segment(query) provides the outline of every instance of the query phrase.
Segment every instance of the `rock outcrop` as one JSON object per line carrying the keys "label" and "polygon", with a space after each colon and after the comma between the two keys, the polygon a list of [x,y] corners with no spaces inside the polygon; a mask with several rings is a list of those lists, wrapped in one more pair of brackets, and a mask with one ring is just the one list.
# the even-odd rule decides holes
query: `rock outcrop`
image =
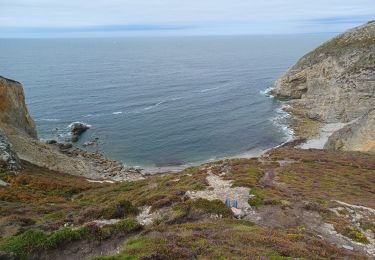
{"label": "rock outcrop", "polygon": [[[289,106],[288,111],[292,113],[297,120],[291,125],[305,138],[315,133],[303,130],[307,128],[314,129],[313,125],[320,125],[330,123],[347,123],[358,119],[357,123],[350,125],[332,137],[336,141],[330,141],[329,147],[345,150],[356,150],[375,151],[374,144],[365,145],[373,133],[375,128],[374,122],[369,111],[375,107],[375,22],[369,22],[368,24],[352,29],[332,39],[306,55],[283,76],[276,82],[275,87],[269,94],[288,101]],[[361,130],[353,129],[361,125]],[[341,141],[343,145],[338,145]],[[349,127],[353,130],[348,131]]]}
{"label": "rock outcrop", "polygon": [[32,138],[37,138],[37,133],[35,124],[33,120],[30,116],[27,108],[25,102],[25,97],[22,85],[19,82],[5,78],[0,76],[0,126],[8,131],[14,130],[21,131],[26,134]]}
{"label": "rock outcrop", "polygon": [[348,150],[368,152],[375,152],[375,108],[367,112],[360,118],[354,122],[345,126],[341,129],[332,134],[325,145],[325,149],[340,150]]}
{"label": "rock outcrop", "polygon": [[3,131],[0,128],[0,169],[3,169],[18,172],[21,168],[21,164],[19,159],[15,152],[13,151],[11,146]]}
{"label": "rock outcrop", "polygon": [[81,135],[89,129],[90,127],[89,125],[79,122],[75,122],[70,125],[71,137],[71,141],[73,142],[77,142],[80,136]]}

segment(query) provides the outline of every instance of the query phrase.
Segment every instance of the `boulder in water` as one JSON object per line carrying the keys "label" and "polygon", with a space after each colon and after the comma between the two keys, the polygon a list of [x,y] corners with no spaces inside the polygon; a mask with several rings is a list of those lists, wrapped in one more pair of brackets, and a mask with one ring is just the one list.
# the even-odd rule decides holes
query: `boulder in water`
{"label": "boulder in water", "polygon": [[80,135],[87,131],[90,127],[89,125],[79,122],[75,122],[70,125],[71,139],[72,142],[77,142],[78,140]]}

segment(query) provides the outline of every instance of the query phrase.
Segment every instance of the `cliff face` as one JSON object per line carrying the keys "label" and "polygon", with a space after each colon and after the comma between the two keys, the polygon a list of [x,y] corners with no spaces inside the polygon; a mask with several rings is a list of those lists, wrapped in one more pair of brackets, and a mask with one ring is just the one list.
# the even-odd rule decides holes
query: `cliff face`
{"label": "cliff face", "polygon": [[[276,82],[275,88],[269,93],[277,97],[289,99],[289,111],[296,116],[298,122],[294,124],[295,128],[304,128],[303,120],[311,120],[317,123],[346,123],[361,119],[362,130],[367,129],[363,138],[368,138],[367,130],[371,132],[375,129],[374,121],[365,116],[375,105],[375,22],[371,22],[365,25],[350,30],[334,38],[303,57],[283,76]],[[343,130],[340,135],[335,135],[336,143],[340,141],[336,138],[342,139],[345,145],[334,145],[337,149],[375,151],[375,145],[368,143],[365,150],[351,141],[354,137],[346,136]],[[359,135],[355,139],[364,144],[366,140],[361,140]],[[357,127],[358,123],[350,126]]]}
{"label": "cliff face", "polygon": [[23,88],[19,82],[4,78],[0,76],[0,127],[5,128],[9,131],[16,129],[23,132],[29,136],[33,138],[37,138],[37,133],[34,121],[30,116],[27,108],[25,102],[25,98]]}
{"label": "cliff face", "polygon": [[[91,170],[89,165],[81,160],[75,159],[67,156],[61,153],[56,149],[41,142],[37,138],[37,133],[34,121],[29,114],[25,101],[24,91],[22,85],[16,81],[0,77],[0,128],[3,134],[4,139],[8,145],[4,145],[0,147],[0,154],[11,154],[7,151],[11,149],[13,155],[17,153],[17,158],[27,161],[39,166],[58,171],[78,175],[89,175]],[[4,157],[3,164],[7,164],[2,168],[12,166],[9,160]]]}

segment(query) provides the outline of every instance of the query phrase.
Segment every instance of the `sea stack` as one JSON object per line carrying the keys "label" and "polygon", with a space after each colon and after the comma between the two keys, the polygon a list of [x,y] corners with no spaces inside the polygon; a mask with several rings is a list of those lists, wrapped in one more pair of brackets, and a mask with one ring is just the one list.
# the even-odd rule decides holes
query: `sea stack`
{"label": "sea stack", "polygon": [[90,127],[89,125],[79,122],[75,122],[70,125],[71,137],[71,141],[73,142],[77,142],[80,136],[81,135],[89,129]]}

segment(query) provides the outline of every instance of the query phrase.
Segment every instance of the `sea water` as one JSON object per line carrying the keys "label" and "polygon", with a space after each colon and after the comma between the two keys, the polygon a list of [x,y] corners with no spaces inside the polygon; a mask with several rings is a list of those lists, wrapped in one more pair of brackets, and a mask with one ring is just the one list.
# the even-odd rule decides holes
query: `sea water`
{"label": "sea water", "polygon": [[69,131],[68,125],[76,120],[91,125],[91,129],[84,134],[77,145],[81,145],[95,138],[99,138],[98,149],[109,157],[133,166],[156,167],[171,165],[187,165],[217,159],[242,155],[252,156],[263,150],[277,145],[291,138],[292,133],[286,126],[288,115],[282,112],[280,101],[264,96],[265,90],[273,86],[275,80],[284,73],[304,54],[332,36],[328,34],[313,34],[307,35],[251,36],[149,37],[70,39],[0,39],[0,75],[23,82],[29,111],[36,122],[40,139],[55,138],[64,139]]}

